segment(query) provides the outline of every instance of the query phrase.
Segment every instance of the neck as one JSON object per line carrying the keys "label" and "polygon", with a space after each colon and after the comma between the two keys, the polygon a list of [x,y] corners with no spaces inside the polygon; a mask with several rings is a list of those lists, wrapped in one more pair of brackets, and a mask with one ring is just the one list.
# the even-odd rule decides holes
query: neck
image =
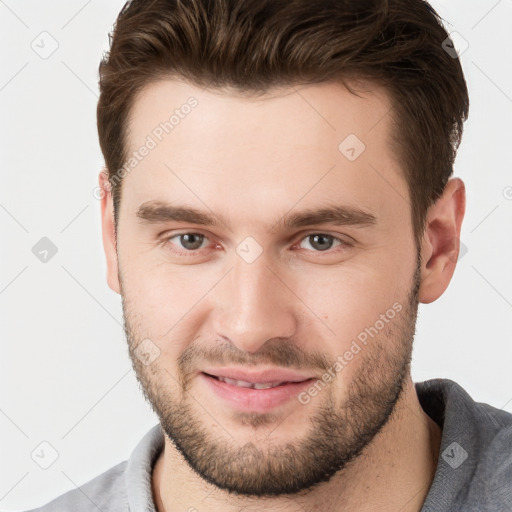
{"label": "neck", "polygon": [[152,480],[154,499],[158,512],[169,512],[173,510],[200,510],[204,512],[234,512],[242,508],[256,512],[276,510],[284,512],[295,512],[306,510],[328,512],[342,512],[356,510],[363,512],[378,510],[383,511],[420,512],[430,487],[436,470],[441,438],[441,429],[423,410],[418,400],[412,379],[409,375],[402,395],[390,419],[358,458],[328,481],[314,488],[310,492],[271,498],[250,498],[233,495],[206,482],[194,472],[169,440],[165,438],[165,447],[155,465]]}

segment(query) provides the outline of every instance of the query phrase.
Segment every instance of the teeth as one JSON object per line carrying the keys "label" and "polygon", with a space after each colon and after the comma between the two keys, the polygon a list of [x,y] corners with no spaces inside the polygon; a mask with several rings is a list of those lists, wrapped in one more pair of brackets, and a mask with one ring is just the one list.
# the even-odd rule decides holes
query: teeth
{"label": "teeth", "polygon": [[275,387],[283,383],[280,382],[278,383],[255,383],[253,386],[254,389],[267,389]]}
{"label": "teeth", "polygon": [[227,383],[233,385],[241,387],[256,389],[267,389],[275,387],[283,383],[284,382],[262,383],[253,383],[245,381],[236,380],[223,377],[218,377],[219,380]]}
{"label": "teeth", "polygon": [[241,387],[245,387],[249,388],[253,386],[253,383],[226,378],[222,377],[219,377],[219,380],[223,381],[229,384],[234,385]]}

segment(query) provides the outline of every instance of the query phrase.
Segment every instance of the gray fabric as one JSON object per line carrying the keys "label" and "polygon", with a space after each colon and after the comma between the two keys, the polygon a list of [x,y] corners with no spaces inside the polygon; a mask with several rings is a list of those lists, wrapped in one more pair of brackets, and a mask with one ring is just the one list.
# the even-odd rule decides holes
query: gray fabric
{"label": "gray fabric", "polygon": [[[434,379],[415,384],[420,402],[426,413],[443,428],[439,459],[434,479],[421,512],[512,512],[512,414],[483,403],[474,402],[460,385],[448,379]],[[151,480],[151,469],[165,443],[160,428],[157,424],[147,433],[134,450],[129,460],[119,464],[77,489],[72,490],[33,512],[147,512],[157,512],[152,499]]]}

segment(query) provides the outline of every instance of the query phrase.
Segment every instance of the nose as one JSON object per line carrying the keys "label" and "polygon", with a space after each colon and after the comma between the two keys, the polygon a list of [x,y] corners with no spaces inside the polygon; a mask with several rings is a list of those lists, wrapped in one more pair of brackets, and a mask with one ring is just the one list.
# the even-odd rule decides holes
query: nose
{"label": "nose", "polygon": [[286,277],[279,275],[278,271],[271,267],[268,260],[263,253],[255,262],[248,263],[235,254],[233,267],[226,277],[215,290],[213,312],[216,335],[226,338],[234,345],[242,350],[252,353],[256,352],[264,345],[267,340],[278,337],[292,337],[297,329],[297,314],[298,302],[286,281]]}

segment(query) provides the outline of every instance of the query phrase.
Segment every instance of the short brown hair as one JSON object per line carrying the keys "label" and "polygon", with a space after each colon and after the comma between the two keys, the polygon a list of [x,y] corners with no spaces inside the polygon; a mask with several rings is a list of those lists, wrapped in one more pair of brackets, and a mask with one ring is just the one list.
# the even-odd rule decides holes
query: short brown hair
{"label": "short brown hair", "polygon": [[274,87],[337,81],[345,84],[353,80],[366,79],[383,85],[390,94],[393,107],[393,139],[409,192],[413,228],[417,247],[423,235],[427,210],[440,197],[453,170],[453,164],[469,108],[468,92],[459,59],[445,49],[448,35],[434,9],[422,0],[131,0],[121,10],[110,38],[110,49],[100,64],[100,94],[97,111],[98,133],[113,195],[115,224],[117,228],[121,189],[117,173],[127,160],[126,138],[128,118],[136,97],[146,85],[157,80],[179,77],[198,87],[228,87],[240,92],[262,94]]}

